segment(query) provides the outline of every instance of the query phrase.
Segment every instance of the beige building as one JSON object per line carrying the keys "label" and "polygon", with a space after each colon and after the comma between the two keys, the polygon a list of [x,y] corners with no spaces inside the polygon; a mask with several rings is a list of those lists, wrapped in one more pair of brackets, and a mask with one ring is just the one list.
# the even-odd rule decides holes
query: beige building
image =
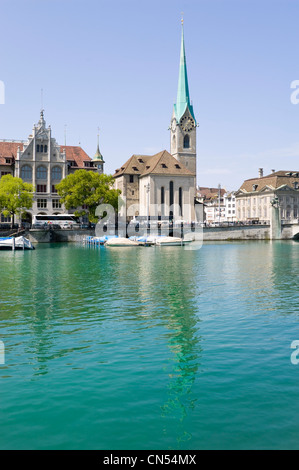
{"label": "beige building", "polygon": [[245,180],[241,187],[236,193],[236,216],[237,220],[247,223],[254,222],[270,223],[272,202],[276,199],[279,204],[280,210],[280,214],[282,222],[298,222],[299,194],[299,171],[276,171],[272,170],[272,173],[264,176],[262,168],[260,169],[258,178]]}
{"label": "beige building", "polygon": [[195,217],[194,210],[195,184],[195,178],[192,172],[179,162],[165,150],[153,156],[138,155],[134,155],[119,169],[117,169],[114,175],[115,181],[115,188],[120,189],[125,205],[121,208],[120,215],[128,220],[130,220],[137,216],[149,217],[164,217],[179,220],[193,221]]}
{"label": "beige building", "polygon": [[[26,141],[12,141],[4,140],[0,141],[0,178],[6,174],[11,174],[16,177],[20,177],[26,182],[32,183],[35,189],[33,208],[27,211],[27,221],[31,223],[33,214],[57,214],[65,212],[64,208],[61,204],[56,189],[56,185],[69,174],[74,172],[79,169],[84,169],[102,173],[104,163],[98,148],[93,161],[80,146],[60,146],[52,135],[52,131],[50,126],[46,127],[43,110],[41,111],[39,123],[34,126],[32,132]],[[10,221],[4,218],[1,213],[1,223]]]}

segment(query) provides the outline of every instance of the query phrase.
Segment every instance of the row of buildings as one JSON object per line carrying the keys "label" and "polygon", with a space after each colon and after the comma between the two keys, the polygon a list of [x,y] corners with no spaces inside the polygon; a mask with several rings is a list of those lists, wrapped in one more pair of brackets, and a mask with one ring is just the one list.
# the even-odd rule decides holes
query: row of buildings
{"label": "row of buildings", "polygon": [[[146,217],[191,222],[204,222],[210,224],[229,222],[241,222],[245,223],[262,222],[269,223],[272,203],[275,199],[280,207],[282,220],[293,221],[298,219],[299,195],[299,171],[274,171],[264,176],[262,168],[257,177],[246,180],[237,191],[229,192],[219,186],[215,188],[199,187],[196,183],[197,165],[196,142],[198,126],[189,92],[183,25],[182,26],[179,74],[177,98],[173,108],[169,129],[170,133],[170,151],[162,150],[154,155],[133,154],[123,165],[116,169],[114,174],[115,188],[121,189],[121,196],[125,203],[120,210],[120,216],[127,220],[138,217]],[[43,109],[40,114],[40,118],[26,141],[0,140],[0,178],[7,174],[11,174],[33,184],[35,189],[33,208],[26,213],[26,221],[31,223],[33,214],[57,214],[66,212],[56,191],[56,185],[69,174],[81,169],[102,173],[104,169],[104,161],[99,148],[99,141],[93,159],[79,146],[60,145],[52,135],[51,126],[46,127]],[[0,213],[0,223],[11,222]]]}

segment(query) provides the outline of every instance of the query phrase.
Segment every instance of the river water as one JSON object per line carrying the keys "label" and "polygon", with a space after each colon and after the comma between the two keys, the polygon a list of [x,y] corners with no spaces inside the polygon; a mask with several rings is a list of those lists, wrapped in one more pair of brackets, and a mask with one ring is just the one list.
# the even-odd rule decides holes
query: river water
{"label": "river water", "polygon": [[4,364],[0,364],[0,449],[250,449],[299,449],[299,443],[299,364],[291,360],[291,343],[299,338],[299,244],[295,242],[261,242],[205,243],[200,250],[189,250],[184,247],[95,248],[74,244],[39,244],[34,251],[0,252],[0,338],[5,348]]}

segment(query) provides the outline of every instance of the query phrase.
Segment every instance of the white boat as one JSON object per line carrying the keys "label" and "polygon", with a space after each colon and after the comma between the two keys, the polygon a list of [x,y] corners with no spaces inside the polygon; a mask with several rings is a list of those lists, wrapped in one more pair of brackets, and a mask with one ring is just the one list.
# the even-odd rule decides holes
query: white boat
{"label": "white boat", "polygon": [[35,249],[30,240],[22,236],[18,237],[0,237],[0,250],[28,250],[33,250]]}
{"label": "white boat", "polygon": [[163,246],[182,246],[184,243],[183,239],[178,237],[169,237],[165,236],[167,237],[161,237],[156,239],[156,245]]}
{"label": "white boat", "polygon": [[112,247],[130,247],[139,246],[139,243],[135,241],[131,240],[127,238],[119,237],[115,237],[117,238],[111,238],[106,241],[105,246]]}

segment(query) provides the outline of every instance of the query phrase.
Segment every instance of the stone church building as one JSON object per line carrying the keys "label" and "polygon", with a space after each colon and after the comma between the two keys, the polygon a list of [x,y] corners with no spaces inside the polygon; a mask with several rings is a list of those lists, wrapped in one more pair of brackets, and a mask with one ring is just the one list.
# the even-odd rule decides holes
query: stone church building
{"label": "stone church building", "polygon": [[114,172],[115,188],[121,190],[125,204],[121,209],[119,215],[123,217],[128,221],[135,217],[167,218],[175,221],[182,220],[189,222],[195,221],[196,155],[196,131],[197,125],[192,105],[190,100],[185,50],[183,23],[182,26],[180,60],[177,99],[174,105],[170,126],[170,153],[164,150],[152,156],[144,155],[134,155]]}

